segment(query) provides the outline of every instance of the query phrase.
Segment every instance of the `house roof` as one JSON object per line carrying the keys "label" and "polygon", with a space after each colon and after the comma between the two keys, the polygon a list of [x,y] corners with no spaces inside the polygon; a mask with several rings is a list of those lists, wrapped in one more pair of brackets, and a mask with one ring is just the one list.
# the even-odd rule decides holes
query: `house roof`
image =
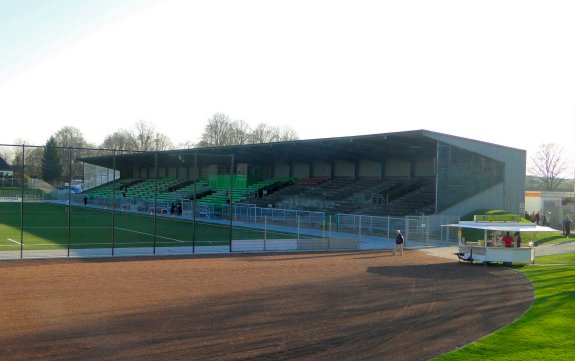
{"label": "house roof", "polygon": [[0,170],[11,170],[12,168],[1,156],[0,159]]}

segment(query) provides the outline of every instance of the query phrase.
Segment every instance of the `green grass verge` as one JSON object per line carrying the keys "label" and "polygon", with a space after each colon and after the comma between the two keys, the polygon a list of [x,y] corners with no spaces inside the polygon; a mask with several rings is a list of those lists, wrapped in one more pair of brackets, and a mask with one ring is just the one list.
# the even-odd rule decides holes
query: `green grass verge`
{"label": "green grass verge", "polygon": [[34,189],[24,188],[23,190],[19,187],[0,187],[0,197],[22,197],[22,191],[25,197],[30,197],[38,199],[42,199],[44,192],[39,189]]}
{"label": "green grass verge", "polygon": [[[24,202],[24,216],[22,221],[20,203],[0,203],[0,250],[19,250],[22,242],[24,250],[53,249],[72,248],[76,249],[87,248],[130,247],[175,246],[192,246],[195,230],[196,246],[218,246],[229,245],[230,233],[229,225],[196,222],[194,230],[194,222],[173,218],[157,217],[155,222],[152,216],[110,211],[81,207],[72,207],[70,212],[62,205],[44,203]],[[236,240],[247,239],[264,239],[263,230],[235,226],[232,231],[232,238]],[[294,234],[268,231],[265,235],[266,239],[297,238]]]}
{"label": "green grass verge", "polygon": [[537,264],[575,264],[575,253],[537,257],[535,266],[522,267],[518,270],[532,281],[535,291],[535,299],[531,307],[523,317],[514,323],[486,337],[463,348],[441,356],[434,360],[532,360],[575,360],[575,339],[573,335],[573,325],[575,325],[575,267],[571,265],[537,266]]}

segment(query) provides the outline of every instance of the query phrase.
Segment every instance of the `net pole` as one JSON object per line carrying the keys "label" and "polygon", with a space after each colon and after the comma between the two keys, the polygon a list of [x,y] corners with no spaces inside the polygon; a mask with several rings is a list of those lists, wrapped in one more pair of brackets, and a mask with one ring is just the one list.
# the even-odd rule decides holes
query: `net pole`
{"label": "net pole", "polygon": [[264,251],[266,251],[267,232],[267,215],[264,219]]}

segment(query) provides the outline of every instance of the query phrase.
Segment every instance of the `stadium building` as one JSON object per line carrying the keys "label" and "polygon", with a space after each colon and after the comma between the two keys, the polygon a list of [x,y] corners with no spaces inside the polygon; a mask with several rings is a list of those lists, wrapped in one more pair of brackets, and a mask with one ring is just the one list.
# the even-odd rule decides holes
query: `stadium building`
{"label": "stadium building", "polygon": [[168,204],[175,202],[197,200],[197,204],[253,204],[259,207],[323,211],[321,212],[389,216],[424,215],[450,215],[460,216],[479,209],[500,209],[519,214],[524,212],[526,151],[426,130],[416,130],[391,133],[257,144],[227,146],[126,154],[118,151],[101,156],[83,158],[85,185],[90,184],[95,187],[85,192],[95,197],[109,195],[112,189],[115,196],[125,198],[138,197]]}

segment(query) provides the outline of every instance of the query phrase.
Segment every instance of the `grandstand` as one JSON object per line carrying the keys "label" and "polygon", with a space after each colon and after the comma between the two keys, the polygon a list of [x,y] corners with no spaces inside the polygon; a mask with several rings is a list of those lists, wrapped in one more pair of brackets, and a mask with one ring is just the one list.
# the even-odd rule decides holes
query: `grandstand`
{"label": "grandstand", "polygon": [[519,213],[523,199],[525,166],[525,151],[502,146],[425,130],[404,132],[235,146],[215,147],[83,158],[86,176],[100,168],[107,172],[113,167],[121,174],[119,178],[84,192],[92,197],[151,200],[164,204],[195,200],[198,205],[214,205],[246,203],[261,207],[386,216],[425,215],[459,215],[481,208],[497,208]]}

